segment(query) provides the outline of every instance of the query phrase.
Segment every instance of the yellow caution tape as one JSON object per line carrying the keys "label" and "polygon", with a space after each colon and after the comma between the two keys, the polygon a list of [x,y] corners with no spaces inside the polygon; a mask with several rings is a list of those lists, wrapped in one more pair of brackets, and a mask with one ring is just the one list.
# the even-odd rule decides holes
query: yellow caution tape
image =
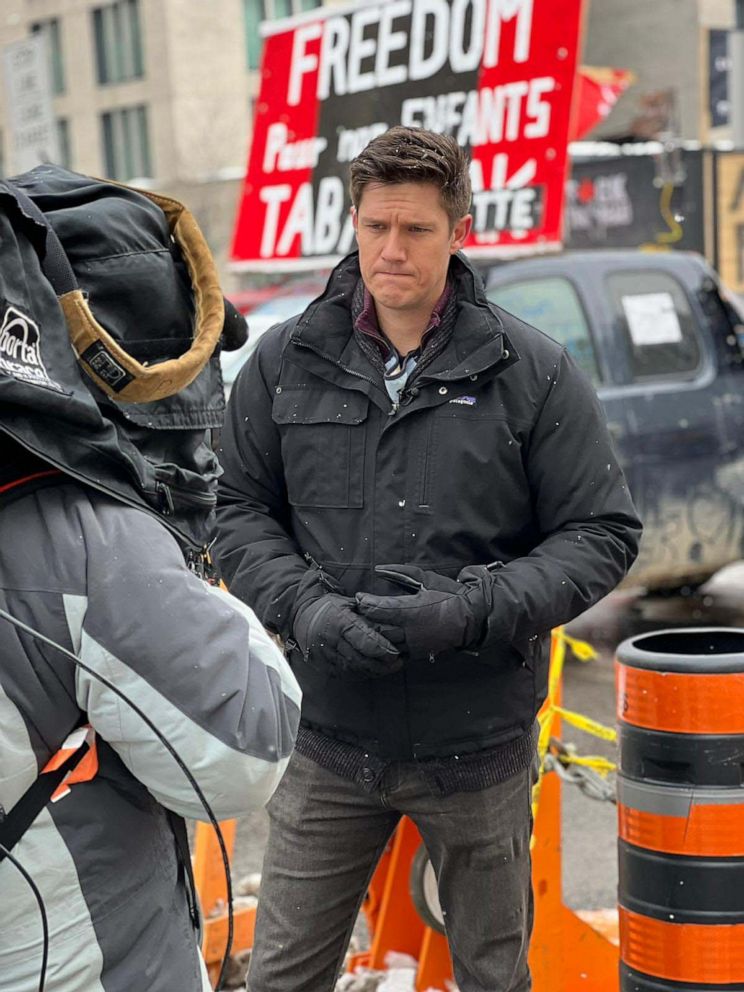
{"label": "yellow caution tape", "polygon": [[547,700],[539,718],[540,731],[538,741],[538,751],[541,762],[547,752],[553,721],[555,717],[555,702],[561,682],[565,659],[566,645],[566,636],[563,626],[552,630],[551,652]]}
{"label": "yellow caution tape", "polygon": [[576,712],[565,709],[559,706],[553,706],[554,712],[569,724],[574,727],[604,740],[614,742],[617,740],[617,733],[615,729],[606,726],[590,718]]}
{"label": "yellow caution tape", "polygon": [[590,768],[605,777],[609,772],[617,770],[617,764],[608,759],[601,756],[592,755],[588,756],[582,756],[568,753],[559,755],[559,759],[562,764],[573,764]]}
{"label": "yellow caution tape", "polygon": [[[587,662],[600,657],[595,649],[588,643],[567,635],[563,626],[552,630],[552,636],[548,691],[546,702],[538,718],[539,724],[538,750],[539,762],[538,778],[532,791],[532,814],[536,817],[544,771],[544,760],[549,748],[554,721],[558,716],[574,727],[605,740],[613,741],[617,739],[616,731],[578,713],[565,709],[557,704],[567,647],[580,662]],[[617,768],[615,764],[607,759],[597,756],[580,757],[572,754],[561,754],[560,761],[592,768],[602,776]]]}
{"label": "yellow caution tape", "polygon": [[565,643],[570,647],[573,654],[579,661],[584,662],[597,659],[599,656],[596,650],[588,643],[569,636],[562,632],[561,636]]}
{"label": "yellow caution tape", "polygon": [[[544,770],[544,760],[548,749],[552,727],[555,716],[555,701],[560,686],[565,658],[566,642],[566,637],[563,626],[553,630],[551,634],[551,651],[547,700],[539,716],[538,756],[539,760],[537,780],[534,784],[532,792],[532,814],[534,819],[537,814]],[[534,833],[531,839],[531,846],[534,842]]]}

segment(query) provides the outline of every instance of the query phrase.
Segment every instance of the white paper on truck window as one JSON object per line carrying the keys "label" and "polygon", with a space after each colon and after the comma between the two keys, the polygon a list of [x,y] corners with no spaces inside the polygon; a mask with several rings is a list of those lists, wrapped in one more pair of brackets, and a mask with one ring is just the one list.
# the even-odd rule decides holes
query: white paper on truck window
{"label": "white paper on truck window", "polygon": [[682,331],[671,294],[664,292],[622,296],[622,303],[633,345],[644,346],[676,343],[682,341]]}

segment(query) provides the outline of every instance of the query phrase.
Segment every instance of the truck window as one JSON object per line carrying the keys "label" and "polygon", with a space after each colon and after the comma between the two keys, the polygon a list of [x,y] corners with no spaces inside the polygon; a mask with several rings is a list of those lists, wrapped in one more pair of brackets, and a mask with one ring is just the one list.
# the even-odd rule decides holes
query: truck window
{"label": "truck window", "polygon": [[564,346],[595,386],[601,381],[591,334],[577,294],[572,284],[564,277],[541,277],[486,288],[490,300],[507,311],[544,332]]}
{"label": "truck window", "polygon": [[626,337],[630,360],[631,373],[634,381],[652,378],[692,377],[700,365],[702,352],[696,321],[683,288],[673,276],[663,271],[646,269],[612,273],[605,276],[608,294],[615,317],[615,323]]}

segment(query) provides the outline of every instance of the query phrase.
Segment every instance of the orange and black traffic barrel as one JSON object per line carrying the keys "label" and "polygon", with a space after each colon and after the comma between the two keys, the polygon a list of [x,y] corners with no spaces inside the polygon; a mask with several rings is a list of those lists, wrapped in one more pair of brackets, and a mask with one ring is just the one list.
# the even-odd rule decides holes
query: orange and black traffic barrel
{"label": "orange and black traffic barrel", "polygon": [[744,629],[710,629],[658,631],[626,640],[618,649],[616,670],[620,756],[618,778],[620,962],[622,992],[744,992]]}

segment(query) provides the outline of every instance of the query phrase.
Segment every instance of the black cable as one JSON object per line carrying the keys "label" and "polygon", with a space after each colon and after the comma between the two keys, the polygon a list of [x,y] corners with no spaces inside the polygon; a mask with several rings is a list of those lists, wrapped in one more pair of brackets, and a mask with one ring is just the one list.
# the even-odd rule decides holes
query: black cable
{"label": "black cable", "polygon": [[[78,656],[42,633],[29,626],[0,607],[0,617],[34,637],[42,641],[72,660],[81,669],[92,676],[122,699],[143,721],[152,731],[181,768],[203,807],[216,833],[222,857],[225,876],[228,916],[228,930],[226,946],[217,983],[216,990],[221,990],[232,947],[234,926],[233,913],[233,898],[229,859],[220,826],[201,788],[187,766],[170,743],[145,713],[114,684],[84,663]],[[45,912],[42,907],[45,940],[43,956],[43,968],[45,973],[48,948],[48,931]],[[39,899],[38,890],[29,878],[35,893]],[[14,861],[27,879],[27,873]],[[43,992],[43,982],[39,991]],[[43,899],[40,904],[43,908]]]}
{"label": "black cable", "polygon": [[49,938],[48,922],[43,898],[36,884],[31,876],[23,866],[8,850],[4,845],[0,844],[0,850],[6,859],[10,861],[24,878],[33,892],[39,907],[42,925],[43,943],[42,961],[39,984],[39,992],[43,992],[45,982],[48,958]]}

